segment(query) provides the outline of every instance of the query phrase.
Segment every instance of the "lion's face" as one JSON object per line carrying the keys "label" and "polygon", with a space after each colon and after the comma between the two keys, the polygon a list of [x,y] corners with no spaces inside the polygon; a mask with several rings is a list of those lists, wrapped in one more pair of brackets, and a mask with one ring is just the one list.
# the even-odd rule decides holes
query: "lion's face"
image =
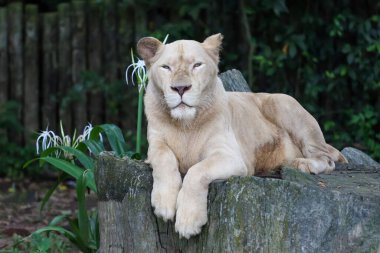
{"label": "lion's face", "polygon": [[170,44],[165,45],[153,38],[144,38],[139,41],[138,46],[138,50],[147,65],[149,73],[149,85],[154,85],[161,100],[165,102],[172,118],[179,120],[190,120],[194,119],[198,111],[208,107],[212,98],[210,90],[212,90],[218,70],[218,53],[222,37],[218,34],[210,37],[202,43],[194,41],[184,40],[176,41]]}

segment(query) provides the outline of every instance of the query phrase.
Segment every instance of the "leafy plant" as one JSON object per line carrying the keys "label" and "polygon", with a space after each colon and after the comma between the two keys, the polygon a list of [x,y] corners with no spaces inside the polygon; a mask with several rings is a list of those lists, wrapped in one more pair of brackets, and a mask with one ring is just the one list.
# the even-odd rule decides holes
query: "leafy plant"
{"label": "leafy plant", "polygon": [[14,180],[19,179],[23,177],[25,173],[34,174],[39,174],[40,170],[37,170],[34,166],[27,171],[20,170],[22,167],[24,159],[31,159],[34,155],[34,149],[32,145],[26,145],[23,147],[20,146],[14,138],[23,134],[24,128],[20,122],[17,117],[20,106],[16,101],[10,101],[0,105],[0,176],[6,176]]}
{"label": "leafy plant", "polygon": [[[85,204],[85,200],[86,186],[90,184],[93,179],[88,177],[88,171],[84,171],[79,177],[76,181],[77,182],[76,187],[78,206],[77,216],[75,218],[71,218],[69,214],[64,214],[56,217],[52,220],[48,226],[39,229],[31,235],[36,235],[41,234],[45,232],[50,232],[54,231],[64,236],[71,242],[80,250],[85,253],[90,252],[96,252],[99,247],[100,238],[99,237],[99,226],[96,211],[88,211]],[[65,221],[69,223],[69,228],[65,228],[61,224]]]}
{"label": "leafy plant", "polygon": [[[138,100],[137,121],[136,142],[136,146],[135,150],[137,155],[141,156],[141,151],[142,129],[143,107],[143,99],[144,91],[146,87],[148,79],[147,71],[146,70],[144,61],[137,58],[137,62],[135,62],[135,58],[132,49],[131,54],[132,64],[130,64],[126,70],[126,79],[127,85],[130,78],[135,86],[134,79],[137,79],[137,84],[139,92]],[[163,42],[165,44],[170,34],[167,34]],[[130,67],[132,68],[131,77],[128,76]]]}
{"label": "leafy plant", "polygon": [[138,58],[136,63],[135,61],[132,49],[131,54],[132,64],[127,67],[126,72],[126,81],[128,85],[128,78],[129,80],[128,74],[129,70],[131,67],[133,68],[131,76],[132,83],[134,86],[134,76],[136,77],[137,81],[138,91],[139,89],[138,101],[137,120],[136,143],[135,150],[137,154],[141,154],[141,146],[142,126],[143,104],[143,96],[148,77],[146,72],[145,65],[144,61],[139,59]]}
{"label": "leafy plant", "polygon": [[[64,236],[80,250],[85,253],[90,252],[96,252],[99,246],[99,229],[96,211],[88,211],[85,202],[86,190],[89,189],[94,192],[97,192],[94,174],[94,155],[98,155],[102,152],[106,150],[105,145],[109,146],[116,156],[123,157],[127,155],[131,157],[135,154],[128,151],[122,132],[117,126],[110,124],[105,124],[93,127],[91,125],[87,126],[82,134],[72,138],[64,133],[62,123],[61,126],[61,136],[56,135],[55,133],[47,129],[43,131],[37,140],[37,148],[40,144],[43,150],[38,158],[31,160],[24,165],[25,168],[36,161],[40,161],[40,165],[47,163],[63,173],[54,187],[47,192],[41,203],[41,211],[61,181],[67,178],[74,178],[76,181],[76,190],[78,205],[77,215],[74,219],[70,215],[65,214],[55,217],[48,226],[39,229],[32,234],[33,235],[54,231]],[[64,221],[69,223],[69,228],[62,227]],[[106,139],[109,142],[105,143]]]}
{"label": "leafy plant", "polygon": [[22,238],[21,236],[15,235],[13,238],[13,243],[11,247],[4,248],[1,252],[6,253],[20,253],[24,252],[37,253],[63,253],[70,252],[72,248],[70,246],[68,241],[64,240],[59,236],[53,233],[47,235],[39,234],[33,234],[27,238]]}
{"label": "leafy plant", "polygon": [[[144,154],[147,149],[147,144],[144,120],[138,121],[134,114],[130,113],[130,111],[136,111],[143,95],[138,91],[141,89],[126,89],[124,80],[119,80],[112,82],[107,81],[106,78],[92,71],[85,71],[81,73],[81,81],[73,86],[63,98],[61,103],[63,107],[68,107],[75,102],[80,102],[81,94],[85,93],[93,95],[100,94],[104,97],[106,111],[103,120],[112,121],[114,124],[119,125],[124,129],[132,129],[126,132],[130,138],[126,139],[126,145],[129,150],[136,148],[137,136],[140,136],[140,146],[141,150],[140,154]],[[137,134],[135,128],[139,121],[141,124],[141,134]],[[142,108],[140,111],[143,112]]]}

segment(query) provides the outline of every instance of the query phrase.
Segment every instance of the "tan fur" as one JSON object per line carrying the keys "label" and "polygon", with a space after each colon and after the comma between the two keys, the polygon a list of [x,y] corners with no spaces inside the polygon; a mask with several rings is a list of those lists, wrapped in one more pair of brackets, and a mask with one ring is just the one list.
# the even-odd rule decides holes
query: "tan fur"
{"label": "tan fur", "polygon": [[[346,161],[340,152],[326,143],[316,120],[295,100],[289,96],[282,94],[250,93],[227,93],[217,75],[218,69],[219,50],[223,36],[218,34],[209,37],[203,43],[183,40],[164,45],[154,38],[143,38],[138,45],[138,51],[148,65],[149,81],[145,98],[145,108],[148,121],[148,139],[149,143],[148,162],[152,164],[154,181],[152,195],[152,204],[155,209],[155,214],[165,220],[172,220],[176,214],[175,228],[181,236],[188,238],[200,232],[201,227],[207,222],[207,203],[208,185],[215,180],[226,179],[232,176],[241,176],[263,174],[286,165],[293,166],[305,172],[318,174],[331,171],[335,168],[334,161]],[[190,87],[181,97],[175,87]],[[185,175],[182,183],[181,174]]]}

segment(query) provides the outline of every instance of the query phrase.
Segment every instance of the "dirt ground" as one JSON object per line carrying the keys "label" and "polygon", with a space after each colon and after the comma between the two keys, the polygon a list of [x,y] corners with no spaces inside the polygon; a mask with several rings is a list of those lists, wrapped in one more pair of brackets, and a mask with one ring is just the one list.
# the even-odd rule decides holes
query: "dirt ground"
{"label": "dirt ground", "polygon": [[[40,203],[48,189],[55,183],[54,181],[32,182],[27,179],[21,182],[14,184],[8,179],[4,178],[0,178],[0,252],[4,249],[10,247],[13,243],[12,237],[16,234],[23,237],[28,235],[37,229],[46,225],[56,216],[68,211],[74,212],[76,208],[76,194],[75,189],[70,182],[60,185],[58,189],[52,196],[42,212],[40,212]],[[90,208],[96,206],[96,198],[95,194],[90,194],[88,204]]]}

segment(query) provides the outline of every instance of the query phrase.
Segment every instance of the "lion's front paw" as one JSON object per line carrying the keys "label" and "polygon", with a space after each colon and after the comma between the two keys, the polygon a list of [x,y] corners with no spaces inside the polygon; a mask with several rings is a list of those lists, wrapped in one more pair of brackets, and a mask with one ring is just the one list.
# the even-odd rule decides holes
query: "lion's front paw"
{"label": "lion's front paw", "polygon": [[177,210],[176,217],[175,230],[179,233],[180,237],[184,237],[188,239],[192,236],[200,233],[203,225],[207,223],[207,192],[206,194],[206,198],[197,196],[196,197],[187,195],[182,189],[178,194],[177,205]]}
{"label": "lion's front paw", "polygon": [[178,190],[175,188],[170,189],[167,187],[162,187],[154,186],[152,192],[151,199],[151,203],[154,208],[154,212],[156,216],[162,218],[165,222],[169,220],[174,220],[177,196]]}

